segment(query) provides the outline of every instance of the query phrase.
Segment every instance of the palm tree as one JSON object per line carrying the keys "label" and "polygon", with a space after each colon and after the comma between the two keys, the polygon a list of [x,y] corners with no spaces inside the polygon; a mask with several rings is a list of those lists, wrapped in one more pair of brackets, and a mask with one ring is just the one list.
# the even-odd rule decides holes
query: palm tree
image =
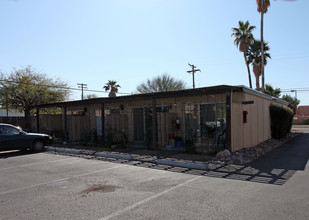
{"label": "palm tree", "polygon": [[270,5],[270,1],[268,0],[256,0],[257,6],[257,10],[261,15],[261,61],[262,59],[261,66],[262,84],[262,89],[264,90],[265,77],[264,72],[264,49],[263,45],[264,46],[262,42],[264,42],[263,37],[263,28],[264,18],[264,14],[267,13],[268,8]]}
{"label": "palm tree", "polygon": [[[258,90],[260,89],[259,80],[260,75],[261,77],[262,65],[261,46],[261,42],[258,40],[254,40],[254,41],[250,43],[249,48],[246,53],[246,55],[248,58],[248,62],[253,64],[253,71],[255,75],[256,79],[256,89]],[[267,58],[271,58],[270,54],[268,52],[270,49],[267,44],[267,42],[264,42],[263,46],[264,50],[263,55],[263,62],[265,66],[267,63]]]}
{"label": "palm tree", "polygon": [[121,88],[119,84],[117,84],[117,81],[112,80],[108,80],[108,81],[103,88],[106,90],[104,91],[106,91],[110,90],[109,95],[109,97],[116,97],[116,93],[118,92],[118,88]]}
{"label": "palm tree", "polygon": [[248,51],[249,45],[254,39],[252,32],[255,28],[255,26],[250,26],[249,21],[247,21],[244,23],[243,21],[239,21],[238,26],[238,28],[232,28],[233,34],[231,35],[235,37],[234,44],[238,47],[241,52],[243,52],[244,57],[248,72],[248,75],[250,88],[252,88],[252,83],[250,71],[249,64],[246,54],[247,49]]}
{"label": "palm tree", "polygon": [[279,88],[275,88],[275,89],[271,86],[273,85],[267,84],[265,84],[265,88],[264,93],[265,93],[274,97],[279,98],[281,94],[281,89]]}
{"label": "palm tree", "polygon": [[177,80],[167,74],[164,74],[159,76],[152,78],[154,79],[147,79],[147,81],[142,83],[137,86],[137,91],[140,93],[146,93],[161,92],[170,91],[181,90],[186,88],[186,84],[182,81],[181,80]]}

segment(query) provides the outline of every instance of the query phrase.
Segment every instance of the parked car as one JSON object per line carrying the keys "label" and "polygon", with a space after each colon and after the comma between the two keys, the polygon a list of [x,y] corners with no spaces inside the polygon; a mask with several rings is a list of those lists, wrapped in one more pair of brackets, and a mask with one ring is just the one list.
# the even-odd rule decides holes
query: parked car
{"label": "parked car", "polygon": [[45,146],[52,143],[52,137],[48,135],[44,134],[32,133],[28,133],[24,131],[19,127],[8,124],[0,123],[0,150],[12,150],[19,149],[24,150],[29,149],[33,151],[40,151],[44,150]]}

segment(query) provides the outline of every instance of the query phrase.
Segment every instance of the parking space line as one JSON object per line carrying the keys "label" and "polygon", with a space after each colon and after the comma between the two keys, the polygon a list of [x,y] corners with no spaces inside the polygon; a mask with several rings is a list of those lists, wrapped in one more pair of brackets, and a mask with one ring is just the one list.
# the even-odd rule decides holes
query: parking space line
{"label": "parking space line", "polygon": [[20,188],[6,191],[2,192],[0,192],[0,195],[8,194],[9,193],[23,190],[40,186],[48,184],[62,181],[76,178],[92,174],[102,172],[113,169],[116,169],[124,166],[126,165],[119,165],[117,166],[108,168],[99,170],[86,173],[77,175],[70,177],[59,179],[42,183]]}
{"label": "parking space line", "polygon": [[107,220],[113,218],[122,214],[133,209],[138,207],[139,206],[152,200],[169,192],[178,188],[186,185],[202,177],[203,176],[198,176],[194,178],[186,181],[186,182],[179,184],[163,191],[147,198],[133,204],[115,212],[110,214],[110,215],[100,218],[99,220]]}
{"label": "parking space line", "polygon": [[69,160],[78,159],[80,158],[67,158],[63,159],[54,160],[50,161],[40,162],[29,164],[21,165],[9,167],[3,168],[0,169],[0,171],[10,169],[24,167],[35,165],[37,165],[47,163],[57,162],[65,160]]}

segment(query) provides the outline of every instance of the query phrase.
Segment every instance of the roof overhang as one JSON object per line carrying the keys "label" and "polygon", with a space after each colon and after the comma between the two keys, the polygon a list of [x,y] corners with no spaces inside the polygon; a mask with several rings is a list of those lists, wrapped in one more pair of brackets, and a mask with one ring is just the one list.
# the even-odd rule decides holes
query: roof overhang
{"label": "roof overhang", "polygon": [[85,105],[97,104],[117,102],[121,102],[137,100],[150,99],[166,98],[185,97],[201,95],[214,94],[220,94],[230,92],[243,92],[258,96],[270,100],[275,101],[282,104],[288,105],[288,103],[282,99],[276,98],[259,91],[251,89],[245,86],[238,86],[222,85],[218,85],[220,86],[202,87],[203,88],[190,89],[174,91],[160,92],[154,93],[138,94],[122,96],[114,97],[108,97],[89,99],[64,102],[53,103],[38,105],[33,107],[41,108],[64,107],[68,106]]}

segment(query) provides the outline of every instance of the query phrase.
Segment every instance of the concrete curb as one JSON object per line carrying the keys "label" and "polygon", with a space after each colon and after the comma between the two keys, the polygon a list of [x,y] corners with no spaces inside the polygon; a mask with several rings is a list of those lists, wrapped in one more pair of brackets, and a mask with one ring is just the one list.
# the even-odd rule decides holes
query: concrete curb
{"label": "concrete curb", "polygon": [[158,158],[157,163],[163,165],[168,165],[178,167],[191,168],[193,169],[206,170],[208,166],[207,164],[199,163],[187,162],[171,160],[163,159],[159,159]]}
{"label": "concrete curb", "polygon": [[[189,168],[193,169],[206,170],[208,167],[208,165],[203,163],[199,163],[189,162],[180,161],[164,159],[157,159],[155,162],[158,164],[171,166],[178,167]],[[118,159],[131,161],[136,159],[133,158],[133,156],[124,154],[120,154],[102,153],[96,153],[92,154],[88,154],[95,157],[100,157]],[[60,149],[53,147],[48,147],[47,149],[46,147],[46,151],[51,151],[63,153],[78,154],[80,154],[89,155],[82,152],[82,150],[64,149]]]}
{"label": "concrete curb", "polygon": [[113,154],[102,153],[96,153],[95,156],[100,157],[112,158],[117,159],[129,160],[133,160],[133,157],[130,155]]}
{"label": "concrete curb", "polygon": [[79,154],[83,151],[80,150],[76,150],[64,149],[50,148],[45,149],[48,151],[52,151],[64,153],[66,153]]}

